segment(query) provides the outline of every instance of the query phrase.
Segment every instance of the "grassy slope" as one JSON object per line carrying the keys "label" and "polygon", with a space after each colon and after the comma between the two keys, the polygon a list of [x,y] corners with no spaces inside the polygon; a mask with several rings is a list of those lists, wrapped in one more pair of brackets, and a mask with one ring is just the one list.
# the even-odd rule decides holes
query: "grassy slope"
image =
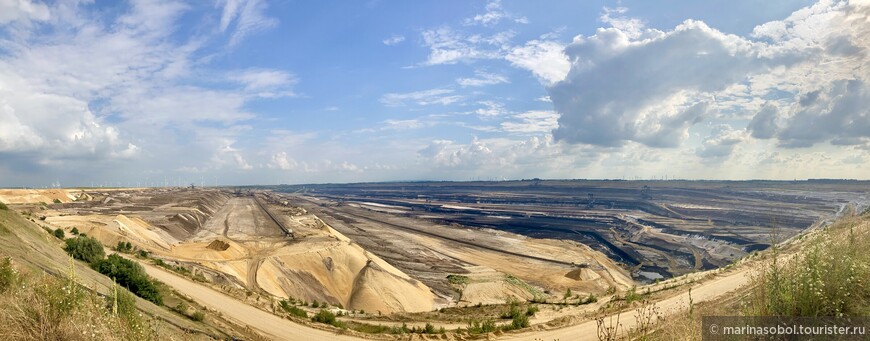
{"label": "grassy slope", "polygon": [[[36,223],[10,210],[0,210],[0,256],[10,257],[17,267],[34,274],[45,273],[61,279],[67,278],[70,272],[70,259],[62,249],[63,243],[49,234]],[[166,309],[137,297],[135,301],[136,308],[148,316],[153,316],[157,318],[155,328],[163,331],[160,335],[183,335],[183,339],[198,338],[211,339],[205,335],[221,335],[221,332],[213,328],[196,323],[172,313]],[[89,268],[86,264],[77,261],[71,263],[74,267],[75,279],[77,283],[103,296],[111,296],[113,282],[108,278]],[[47,285],[51,284],[51,280],[42,280],[35,276],[30,276],[33,281]]]}
{"label": "grassy slope", "polygon": [[762,258],[753,275],[751,285],[744,289],[711,302],[694,307],[691,314],[685,313],[674,316],[658,326],[658,331],[646,340],[701,340],[701,316],[870,316],[870,286],[865,285],[870,282],[870,243],[870,209],[860,215],[844,217],[827,228],[811,232],[780,249],[767,250],[758,256]]}

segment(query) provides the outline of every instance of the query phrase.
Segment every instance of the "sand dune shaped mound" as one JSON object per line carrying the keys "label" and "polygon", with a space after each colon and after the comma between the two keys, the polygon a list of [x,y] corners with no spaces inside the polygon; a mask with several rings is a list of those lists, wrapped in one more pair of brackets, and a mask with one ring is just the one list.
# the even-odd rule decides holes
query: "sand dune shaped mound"
{"label": "sand dune shaped mound", "polygon": [[566,273],[565,277],[578,281],[590,281],[598,279],[602,277],[590,269],[586,268],[579,268]]}
{"label": "sand dune shaped mound", "polygon": [[147,245],[156,246],[166,250],[170,250],[170,244],[178,242],[177,240],[163,230],[155,227],[138,217],[128,217],[124,215],[117,215],[112,222],[116,225],[119,234],[137,242]]}
{"label": "sand dune shaped mound", "polygon": [[419,281],[407,278],[403,278],[392,273],[379,266],[377,262],[371,261],[359,272],[354,282],[353,290],[348,303],[349,309],[366,309],[370,311],[378,311],[384,313],[389,313],[399,311],[413,312],[428,311],[433,309],[432,303],[434,296],[429,289]]}
{"label": "sand dune shaped mound", "polygon": [[309,301],[315,300],[341,304],[348,309],[361,309],[385,313],[429,311],[433,309],[434,297],[430,289],[420,282],[412,279],[405,274],[353,243],[332,240],[304,252],[284,254],[266,259],[260,267],[256,277],[259,287],[273,295],[281,297],[292,297]]}

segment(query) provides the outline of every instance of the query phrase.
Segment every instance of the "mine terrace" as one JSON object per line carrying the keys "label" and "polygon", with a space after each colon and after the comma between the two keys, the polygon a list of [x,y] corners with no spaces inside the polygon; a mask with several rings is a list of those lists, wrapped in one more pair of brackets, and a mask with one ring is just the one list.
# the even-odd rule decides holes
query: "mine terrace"
{"label": "mine terrace", "polygon": [[[510,254],[516,252],[508,247],[497,249],[482,241],[468,240],[432,231],[432,227],[467,227],[510,232],[530,237],[577,241],[603,253],[629,271],[634,280],[646,282],[724,266],[754,251],[767,248],[773,242],[791,238],[803,230],[838,214],[849,204],[866,200],[867,182],[826,180],[786,182],[782,181],[560,181],[528,180],[495,182],[423,182],[282,186],[274,189],[294,196],[326,221],[344,233],[353,236],[362,222],[376,223],[388,229],[408,230],[471,246]],[[362,245],[388,258],[396,250],[385,250],[383,240],[360,238]],[[522,254],[527,258],[582,267],[588,265],[578,261],[551,259],[534,254]]]}

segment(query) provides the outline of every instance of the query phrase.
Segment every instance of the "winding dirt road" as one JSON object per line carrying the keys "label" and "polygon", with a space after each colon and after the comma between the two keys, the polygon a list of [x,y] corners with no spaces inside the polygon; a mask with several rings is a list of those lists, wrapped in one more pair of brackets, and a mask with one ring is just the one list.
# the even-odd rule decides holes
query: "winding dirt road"
{"label": "winding dirt road", "polygon": [[[737,289],[749,283],[748,275],[751,269],[745,268],[702,283],[692,288],[691,294],[692,300],[695,304],[712,300]],[[512,335],[507,335],[500,339],[507,340],[536,341],[547,340],[598,340],[597,333],[597,323],[594,319],[577,325],[559,329]],[[688,308],[689,297],[687,291],[659,301],[655,303],[661,313],[665,317],[681,312]],[[620,333],[633,329],[636,325],[637,309],[620,313],[618,322],[622,325]],[[611,320],[616,324],[617,318],[615,314],[604,318],[604,323],[608,324]]]}
{"label": "winding dirt road", "polygon": [[220,312],[223,316],[243,326],[247,326],[258,331],[271,339],[283,340],[361,340],[361,339],[304,326],[279,317],[267,312],[260,310],[217,291],[167,271],[143,262],[139,262],[150,276],[169,285],[179,292],[193,299],[207,308]]}

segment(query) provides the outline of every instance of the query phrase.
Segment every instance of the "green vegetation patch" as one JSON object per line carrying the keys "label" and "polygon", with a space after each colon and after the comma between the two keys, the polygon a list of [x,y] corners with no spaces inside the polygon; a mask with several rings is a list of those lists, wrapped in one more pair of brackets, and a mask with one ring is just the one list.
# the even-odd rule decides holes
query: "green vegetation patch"
{"label": "green vegetation patch", "polygon": [[82,234],[74,238],[66,239],[64,250],[71,256],[76,259],[92,264],[102,259],[105,255],[105,254],[102,244],[94,238]]}
{"label": "green vegetation patch", "polygon": [[336,315],[328,310],[322,309],[310,319],[314,322],[321,323],[331,325],[335,327],[343,329],[347,329],[347,325],[343,322],[336,319]]}
{"label": "green vegetation patch", "polygon": [[293,305],[287,300],[280,300],[279,304],[283,310],[289,313],[294,316],[302,318],[308,318],[308,315],[306,311]]}
{"label": "green vegetation patch", "polygon": [[468,284],[470,280],[467,276],[451,274],[447,276],[449,283],[456,285],[461,285]]}
{"label": "green vegetation patch", "polygon": [[100,260],[92,264],[92,267],[99,272],[115,280],[119,284],[128,289],[135,294],[158,305],[162,305],[162,297],[158,290],[156,285],[145,273],[144,269],[138,264],[122,257],[116,254],[112,254],[105,259]]}

